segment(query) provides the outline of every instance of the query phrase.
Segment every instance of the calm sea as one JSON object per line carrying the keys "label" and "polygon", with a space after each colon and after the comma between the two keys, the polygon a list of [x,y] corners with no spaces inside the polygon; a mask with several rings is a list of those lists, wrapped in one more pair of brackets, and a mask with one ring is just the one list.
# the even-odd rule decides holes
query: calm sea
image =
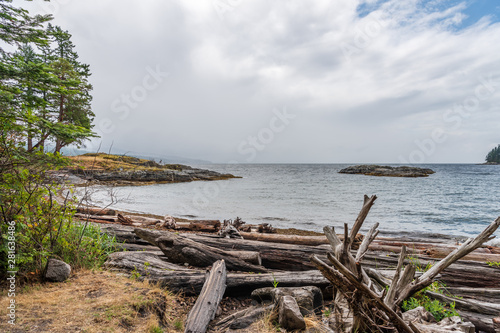
{"label": "calm sea", "polygon": [[[276,227],[291,227],[319,231],[326,225],[341,227],[346,222],[352,225],[362,205],[364,194],[371,195],[375,194],[378,198],[365,223],[365,229],[378,222],[383,233],[435,233],[456,236],[473,236],[480,232],[500,214],[500,166],[461,164],[443,164],[421,165],[433,169],[436,173],[426,178],[397,178],[339,174],[339,170],[349,165],[340,164],[282,164],[216,165],[195,166],[240,176],[244,178],[221,181],[166,184],[138,187],[120,187],[113,189],[118,201],[113,207],[124,210],[202,219],[233,219],[238,216],[248,223],[269,223]],[[96,187],[91,199],[98,205],[109,204],[109,189]]]}

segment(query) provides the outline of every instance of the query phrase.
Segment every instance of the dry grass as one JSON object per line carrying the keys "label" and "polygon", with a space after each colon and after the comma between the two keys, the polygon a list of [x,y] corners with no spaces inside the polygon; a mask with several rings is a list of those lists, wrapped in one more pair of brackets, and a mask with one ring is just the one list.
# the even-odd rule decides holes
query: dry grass
{"label": "dry grass", "polygon": [[177,164],[169,164],[161,165],[153,161],[149,160],[132,157],[101,153],[95,154],[91,153],[82,155],[69,157],[73,165],[72,167],[79,167],[85,170],[104,171],[123,171],[136,170],[159,171],[167,169],[182,170],[182,166]]}
{"label": "dry grass", "polygon": [[6,310],[9,300],[2,291],[0,302],[0,332],[49,332],[53,333],[72,332],[149,332],[153,333],[168,332],[182,332],[187,310],[181,305],[182,299],[146,282],[140,282],[106,271],[79,271],[69,280],[63,283],[39,284],[24,287],[22,291],[16,295],[16,312],[17,320],[14,327],[7,323],[7,315]]}

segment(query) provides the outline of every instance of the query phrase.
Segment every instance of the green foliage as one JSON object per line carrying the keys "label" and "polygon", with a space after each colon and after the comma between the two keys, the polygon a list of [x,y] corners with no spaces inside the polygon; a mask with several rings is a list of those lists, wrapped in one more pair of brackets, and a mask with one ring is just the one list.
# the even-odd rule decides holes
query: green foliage
{"label": "green foliage", "polygon": [[487,155],[485,159],[487,163],[500,163],[500,145],[498,145],[498,146],[492,149]]}
{"label": "green foliage", "polygon": [[272,272],[273,282],[273,287],[276,288],[277,288],[277,287],[279,283],[276,279],[273,273]]}
{"label": "green foliage", "polygon": [[[9,52],[0,46],[0,231],[2,236],[0,240],[0,277],[7,269],[9,252],[13,249],[5,240],[15,237],[16,265],[21,276],[34,272],[41,272],[48,258],[55,257],[67,261],[74,267],[98,267],[113,248],[114,240],[102,235],[95,227],[75,225],[71,218],[74,212],[68,202],[61,203],[55,199],[62,189],[51,182],[48,172],[69,163],[57,153],[61,147],[74,143],[78,144],[95,135],[92,131],[93,114],[90,108],[92,86],[87,82],[90,74],[88,65],[80,64],[69,33],[51,25],[45,28],[43,24],[53,19],[49,16],[30,16],[26,10],[13,6],[11,0],[0,0],[0,41],[11,46],[14,50]],[[44,147],[48,141],[56,142],[56,153],[46,153]]]}
{"label": "green foliage", "polygon": [[[12,173],[5,173],[1,175],[3,180],[0,186],[1,210],[3,214],[1,224],[3,239],[0,246],[0,252],[6,257],[7,249],[7,228],[10,221],[15,222],[16,264],[20,275],[25,275],[31,272],[42,272],[48,258],[52,257],[57,258],[69,263],[75,268],[85,267],[90,269],[100,267],[106,259],[108,254],[115,249],[115,240],[100,232],[100,228],[90,225],[76,224],[72,218],[74,211],[69,203],[60,203],[55,200],[55,194],[60,188],[53,184],[44,184],[40,175],[31,173],[26,169]],[[6,270],[5,262],[3,260],[1,269]]]}
{"label": "green foliage", "polygon": [[420,306],[424,307],[427,311],[431,313],[437,321],[439,321],[446,317],[459,316],[459,315],[455,308],[455,303],[447,304],[441,302],[437,300],[431,300],[425,293],[426,291],[430,291],[442,293],[441,288],[443,285],[438,282],[434,282],[434,283],[420,291],[408,299],[403,301],[402,307],[403,311],[407,311],[416,308]]}
{"label": "green foliage", "polygon": [[493,262],[487,261],[489,262],[485,262],[491,267],[499,267],[500,269],[500,262]]}

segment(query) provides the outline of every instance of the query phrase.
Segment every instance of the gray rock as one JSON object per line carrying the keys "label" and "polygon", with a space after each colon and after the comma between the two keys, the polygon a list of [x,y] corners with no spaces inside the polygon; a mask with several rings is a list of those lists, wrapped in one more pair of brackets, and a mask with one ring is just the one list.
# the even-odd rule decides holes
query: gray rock
{"label": "gray rock", "polygon": [[295,298],[301,312],[304,316],[316,313],[319,314],[323,303],[323,296],[321,291],[318,287],[312,286],[306,286],[304,287],[281,287],[275,288],[271,287],[265,288],[260,288],[253,291],[251,295],[253,299],[261,302],[264,301],[271,301],[276,303],[282,296],[291,296]]}
{"label": "gray rock", "polygon": [[340,170],[339,173],[352,174],[361,174],[373,176],[405,177],[426,177],[436,172],[430,169],[414,167],[403,166],[395,167],[388,166],[370,165],[358,165],[356,166],[351,166],[347,168]]}
{"label": "gray rock", "polygon": [[280,326],[287,330],[291,331],[296,330],[302,330],[306,328],[306,325],[303,317],[299,309],[299,307],[295,299],[291,296],[282,296],[279,301],[279,316],[278,318]]}
{"label": "gray rock", "polygon": [[424,309],[424,307],[420,306],[416,308],[403,313],[401,318],[407,322],[422,323],[426,322],[427,323],[437,323],[437,322],[431,313]]}
{"label": "gray rock", "polygon": [[62,282],[68,279],[71,273],[71,269],[70,265],[62,261],[55,259],[49,259],[47,265],[45,274],[45,278],[49,281],[56,282]]}
{"label": "gray rock", "polygon": [[473,324],[469,322],[463,322],[460,317],[451,317],[445,318],[438,323],[436,321],[432,315],[422,307],[418,307],[403,313],[403,319],[407,322],[413,322],[416,326],[421,332],[434,333],[459,332],[471,333],[475,333],[475,328]]}

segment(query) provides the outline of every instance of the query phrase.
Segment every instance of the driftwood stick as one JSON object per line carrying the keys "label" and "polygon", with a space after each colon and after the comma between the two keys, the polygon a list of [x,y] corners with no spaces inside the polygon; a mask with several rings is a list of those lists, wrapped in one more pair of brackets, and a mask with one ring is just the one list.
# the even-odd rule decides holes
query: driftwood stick
{"label": "driftwood stick", "polygon": [[370,245],[378,234],[379,232],[377,229],[379,225],[378,221],[372,227],[364,238],[357,252],[355,260],[359,263],[361,262],[364,256],[368,250]]}
{"label": "driftwood stick", "polygon": [[361,282],[339,261],[335,257],[328,253],[328,258],[334,265],[337,270],[348,280],[350,284],[365,296],[370,303],[371,303],[387,315],[391,321],[400,332],[417,333],[412,329],[404,322],[402,318],[397,315],[388,305],[384,303],[382,299],[374,292],[368,288]]}
{"label": "driftwood stick", "polygon": [[394,300],[396,296],[396,292],[398,288],[398,284],[401,271],[404,261],[406,257],[406,246],[403,245],[400,254],[397,267],[395,273],[394,277],[391,284],[390,285],[389,291],[388,291],[385,299],[385,303],[391,306],[394,304]]}
{"label": "driftwood stick", "polygon": [[185,333],[205,333],[210,322],[215,317],[217,309],[226,289],[226,274],[227,274],[224,260],[215,262],[205,282],[199,297],[191,310],[186,321],[185,329]]}
{"label": "driftwood stick", "polygon": [[326,226],[323,229],[323,230],[330,244],[333,251],[335,252],[338,245],[342,244],[342,242],[336,234],[335,231],[334,227],[330,227]]}
{"label": "driftwood stick", "polygon": [[344,253],[348,253],[350,249],[350,241],[348,233],[348,224],[346,223],[344,223],[344,232],[343,249]]}
{"label": "driftwood stick", "polygon": [[353,240],[354,242],[355,237],[361,228],[367,216],[377,197],[376,195],[369,197],[366,194],[364,197],[364,203],[362,208],[351,230],[350,236],[350,240],[349,249],[352,244]]}
{"label": "driftwood stick", "polygon": [[449,255],[437,263],[420,277],[405,287],[397,297],[395,304],[399,305],[407,298],[416,292],[430,285],[433,281],[435,277],[452,264],[474,250],[480,247],[485,242],[492,239],[491,236],[497,229],[500,225],[500,217],[499,217],[493,222],[474,239],[469,239],[458,248],[450,253]]}

